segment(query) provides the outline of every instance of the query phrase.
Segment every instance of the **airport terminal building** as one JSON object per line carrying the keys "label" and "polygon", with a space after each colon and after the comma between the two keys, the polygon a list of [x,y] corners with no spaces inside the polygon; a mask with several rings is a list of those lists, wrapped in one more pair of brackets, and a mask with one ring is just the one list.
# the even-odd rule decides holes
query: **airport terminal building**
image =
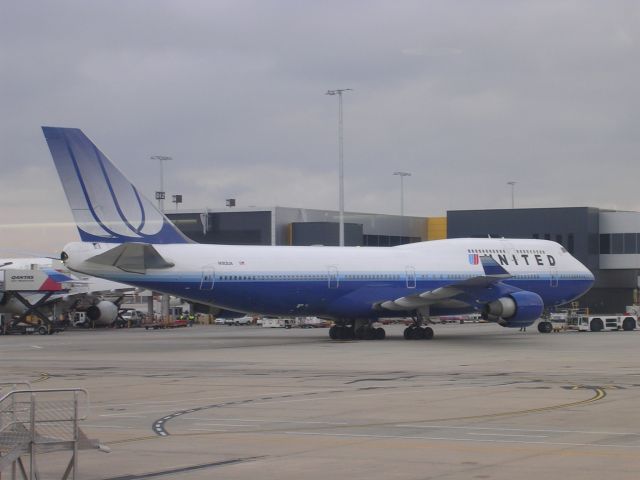
{"label": "airport terminal building", "polygon": [[[166,214],[189,238],[200,243],[246,245],[286,245],[303,246],[314,245],[337,246],[339,242],[339,215],[337,211],[281,207],[270,207],[266,208],[230,208],[222,210],[183,210]],[[442,217],[431,218],[363,213],[345,212],[345,246],[391,246],[422,241],[446,238],[446,219]]]}
{"label": "airport terminal building", "polygon": [[[345,212],[345,244],[349,246],[390,246],[421,241],[449,238],[476,237],[533,238],[554,240],[562,245],[593,272],[596,278],[595,287],[580,300],[580,307],[587,307],[594,312],[622,312],[626,305],[637,303],[640,278],[640,212],[613,211],[589,207],[569,207],[565,208],[545,208],[448,211],[446,217],[421,217]],[[237,208],[175,211],[166,213],[186,235],[198,243],[249,245],[338,245],[338,215],[337,211],[279,207],[263,208]]]}

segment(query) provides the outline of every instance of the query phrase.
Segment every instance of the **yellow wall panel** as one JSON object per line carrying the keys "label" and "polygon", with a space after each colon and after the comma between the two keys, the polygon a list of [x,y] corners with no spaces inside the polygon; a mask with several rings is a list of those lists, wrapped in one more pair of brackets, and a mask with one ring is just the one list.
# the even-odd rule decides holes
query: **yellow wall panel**
{"label": "yellow wall panel", "polygon": [[427,219],[427,240],[432,240],[447,239],[447,217],[431,217]]}

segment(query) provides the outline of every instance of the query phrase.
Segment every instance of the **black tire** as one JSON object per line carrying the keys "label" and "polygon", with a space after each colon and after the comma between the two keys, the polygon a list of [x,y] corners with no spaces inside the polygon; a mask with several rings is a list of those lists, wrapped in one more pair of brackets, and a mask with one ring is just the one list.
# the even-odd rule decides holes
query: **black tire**
{"label": "black tire", "polygon": [[354,333],[355,339],[362,340],[362,339],[366,339],[366,330],[364,326],[361,326],[357,328]]}
{"label": "black tire", "polygon": [[604,325],[602,320],[598,318],[595,319],[590,322],[590,331],[595,332],[599,332],[604,329]]}
{"label": "black tire", "polygon": [[49,333],[47,328],[45,326],[41,326],[37,328],[37,333],[41,335],[45,335]]}
{"label": "black tire", "polygon": [[367,340],[375,340],[376,338],[376,333],[374,328],[370,326],[364,328],[364,339]]}
{"label": "black tire", "polygon": [[434,332],[432,328],[430,327],[425,327],[422,331],[422,338],[427,340],[431,340],[434,336]]}
{"label": "black tire", "polygon": [[546,321],[541,321],[543,322],[539,322],[538,327],[537,327],[539,332],[542,333],[549,333],[552,331],[553,327],[551,323]]}
{"label": "black tire", "polygon": [[403,333],[405,339],[408,340],[412,339],[412,327],[406,327]]}
{"label": "black tire", "polygon": [[330,327],[329,332],[329,336],[332,340],[336,340],[340,338],[339,337],[338,327],[334,325],[335,326]]}
{"label": "black tire", "polygon": [[347,340],[353,340],[355,337],[353,328],[346,326],[342,328],[342,336],[341,334],[342,339]]}
{"label": "black tire", "polygon": [[420,340],[425,338],[425,332],[423,328],[419,327],[414,327],[412,330],[411,335],[411,339],[416,340]]}
{"label": "black tire", "polygon": [[625,318],[622,323],[622,329],[625,331],[631,331],[635,329],[636,327],[636,321],[632,318],[628,317],[630,318]]}
{"label": "black tire", "polygon": [[377,340],[384,340],[386,337],[386,332],[384,328],[376,328],[374,331],[374,338]]}

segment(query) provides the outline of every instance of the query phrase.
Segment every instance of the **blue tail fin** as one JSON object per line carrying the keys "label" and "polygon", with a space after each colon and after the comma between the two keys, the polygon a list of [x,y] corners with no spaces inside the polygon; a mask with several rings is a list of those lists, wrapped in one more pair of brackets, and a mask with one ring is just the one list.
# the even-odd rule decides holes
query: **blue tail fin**
{"label": "blue tail fin", "polygon": [[500,265],[496,261],[496,260],[489,255],[484,255],[479,258],[482,265],[486,276],[492,276],[497,277],[502,276],[507,277],[511,277],[511,274],[507,271]]}
{"label": "blue tail fin", "polygon": [[148,199],[147,200],[136,188],[109,160],[80,129],[52,127],[42,127],[47,142],[71,209],[82,241],[115,243],[140,242],[156,244],[179,243],[191,243]]}

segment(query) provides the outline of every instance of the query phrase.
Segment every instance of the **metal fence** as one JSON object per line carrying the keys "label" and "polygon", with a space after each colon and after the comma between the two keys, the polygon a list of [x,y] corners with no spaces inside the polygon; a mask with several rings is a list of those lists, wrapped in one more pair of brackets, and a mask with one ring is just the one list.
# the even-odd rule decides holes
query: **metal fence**
{"label": "metal fence", "polygon": [[[67,389],[36,389],[26,388],[11,391],[0,398],[0,472],[11,464],[11,478],[15,480],[17,472],[21,473],[23,479],[38,479],[37,455],[50,452],[71,451],[71,457],[62,478],[67,479],[70,473],[75,480],[77,465],[77,454],[79,449],[96,447],[97,443],[89,441],[79,428],[79,421],[87,418],[89,406],[88,394],[86,390],[77,388]],[[29,455],[29,469],[25,467],[22,458]]]}

